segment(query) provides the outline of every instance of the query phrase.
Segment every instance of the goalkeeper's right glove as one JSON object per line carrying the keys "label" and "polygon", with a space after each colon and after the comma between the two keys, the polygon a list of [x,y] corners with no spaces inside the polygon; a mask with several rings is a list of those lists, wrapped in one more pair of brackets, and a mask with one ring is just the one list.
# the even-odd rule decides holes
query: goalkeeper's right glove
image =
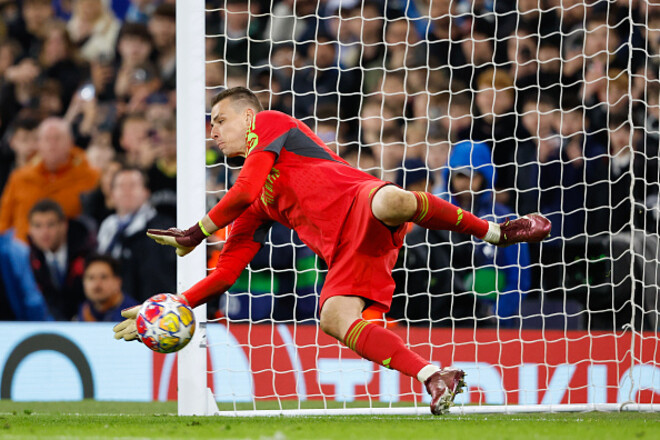
{"label": "goalkeeper's right glove", "polygon": [[133,307],[122,310],[121,315],[125,320],[113,327],[114,334],[114,338],[119,340],[122,339],[129,341],[138,339],[138,334],[136,324],[136,319],[141,306],[141,304]]}
{"label": "goalkeeper's right glove", "polygon": [[185,256],[210,235],[203,228],[201,221],[186,230],[174,228],[170,228],[166,230],[154,229],[149,229],[147,232],[147,236],[153,239],[159,244],[168,245],[175,247],[177,255],[181,256]]}

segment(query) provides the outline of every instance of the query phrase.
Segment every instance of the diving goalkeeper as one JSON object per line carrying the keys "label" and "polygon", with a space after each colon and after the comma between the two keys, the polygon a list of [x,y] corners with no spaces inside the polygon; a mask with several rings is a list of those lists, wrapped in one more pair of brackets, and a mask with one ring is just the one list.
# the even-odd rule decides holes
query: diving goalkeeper
{"label": "diving goalkeeper", "polygon": [[[407,221],[429,229],[444,229],[473,235],[495,245],[505,246],[521,242],[539,242],[550,234],[550,222],[541,215],[534,214],[501,224],[485,221],[427,192],[409,192],[352,167],[333,152],[302,122],[278,111],[264,111],[257,97],[245,87],[234,87],[220,93],[213,99],[211,117],[211,136],[226,157],[242,156],[246,159],[235,184],[206,216],[189,229],[149,230],[147,234],[157,242],[175,247],[178,255],[186,255],[211,234],[233,222],[231,232],[222,250],[215,270],[182,294],[191,307],[204,303],[229,289],[260,248],[271,223],[278,222],[296,231],[303,242],[327,263],[328,272],[320,297],[320,326],[324,332],[337,339],[364,358],[418,379],[431,395],[431,412],[440,415],[451,406],[455,396],[464,386],[464,371],[450,368],[440,369],[407,348],[402,339],[390,331],[362,319],[362,311],[368,307],[384,312],[389,310],[395,285],[391,273],[404,239]],[[126,320],[115,327],[115,338],[129,340],[137,339],[135,323],[138,307],[123,311]]]}

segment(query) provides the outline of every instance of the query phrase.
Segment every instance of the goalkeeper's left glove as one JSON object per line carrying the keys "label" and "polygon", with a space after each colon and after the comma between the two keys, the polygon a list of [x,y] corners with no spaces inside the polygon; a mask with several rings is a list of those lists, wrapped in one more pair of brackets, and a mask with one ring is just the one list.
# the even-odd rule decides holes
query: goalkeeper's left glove
{"label": "goalkeeper's left glove", "polygon": [[203,228],[201,221],[186,230],[174,228],[170,228],[166,230],[154,229],[149,229],[146,235],[153,239],[159,244],[168,245],[175,247],[177,255],[181,256],[185,256],[210,235]]}
{"label": "goalkeeper's left glove", "polygon": [[138,334],[136,324],[136,319],[141,306],[141,304],[133,307],[122,310],[121,315],[125,320],[113,327],[114,335],[114,339],[123,339],[127,341],[130,341],[138,339]]}

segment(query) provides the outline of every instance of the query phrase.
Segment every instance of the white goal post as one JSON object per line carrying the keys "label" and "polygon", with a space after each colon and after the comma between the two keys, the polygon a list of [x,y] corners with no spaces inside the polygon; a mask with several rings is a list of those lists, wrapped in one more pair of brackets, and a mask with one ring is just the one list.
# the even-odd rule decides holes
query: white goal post
{"label": "white goal post", "polygon": [[[364,315],[397,333],[414,350],[442,367],[453,365],[467,371],[468,391],[457,398],[453,414],[585,411],[660,411],[660,309],[658,124],[660,3],[644,0],[608,2],[544,0],[492,1],[473,11],[468,0],[331,1],[189,0],[177,2],[177,226],[187,228],[199,219],[230,188],[239,168],[207,143],[208,98],[226,87],[245,85],[258,94],[265,107],[285,111],[309,124],[347,162],[405,187],[422,182],[422,189],[501,220],[539,210],[553,220],[553,236],[544,244],[505,251],[473,239],[411,228],[394,271],[397,286],[389,315]],[[368,362],[320,331],[314,310],[327,268],[292,232],[275,225],[262,250],[223,300],[195,309],[198,327],[193,341],[178,356],[178,414],[183,415],[268,416],[277,415],[428,414],[428,397],[418,382]],[[223,244],[221,235],[177,262],[179,294],[207,274],[207,263]],[[466,191],[458,191],[460,176],[469,177]],[[477,151],[486,151],[490,159],[477,163]]]}
{"label": "white goal post", "polygon": [[[204,121],[205,117],[204,88],[205,75],[204,48],[204,26],[199,24],[204,22],[204,0],[191,0],[184,2],[180,1],[176,3],[176,18],[177,26],[176,39],[177,87],[176,91],[177,107],[177,189],[177,227],[186,228],[200,219],[206,214],[205,197],[205,176],[204,158],[205,130]],[[211,402],[207,401],[205,336],[206,316],[206,304],[195,308],[195,316],[198,326],[190,345],[192,349],[178,355],[178,372],[187,372],[177,376],[178,386],[178,415],[210,415],[218,408],[209,408]],[[206,250],[201,246],[186,257],[177,260],[177,289],[180,294],[205,276]]]}

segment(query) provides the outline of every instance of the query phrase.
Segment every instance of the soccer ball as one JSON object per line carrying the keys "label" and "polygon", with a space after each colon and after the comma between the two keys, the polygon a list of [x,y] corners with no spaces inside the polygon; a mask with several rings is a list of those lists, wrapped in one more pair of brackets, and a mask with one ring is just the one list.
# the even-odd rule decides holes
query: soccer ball
{"label": "soccer ball", "polygon": [[143,303],[136,319],[136,326],[140,340],[152,350],[162,353],[170,353],[178,351],[185,347],[191,341],[195,328],[195,321],[194,314],[191,308],[175,295],[169,294],[156,294]]}

